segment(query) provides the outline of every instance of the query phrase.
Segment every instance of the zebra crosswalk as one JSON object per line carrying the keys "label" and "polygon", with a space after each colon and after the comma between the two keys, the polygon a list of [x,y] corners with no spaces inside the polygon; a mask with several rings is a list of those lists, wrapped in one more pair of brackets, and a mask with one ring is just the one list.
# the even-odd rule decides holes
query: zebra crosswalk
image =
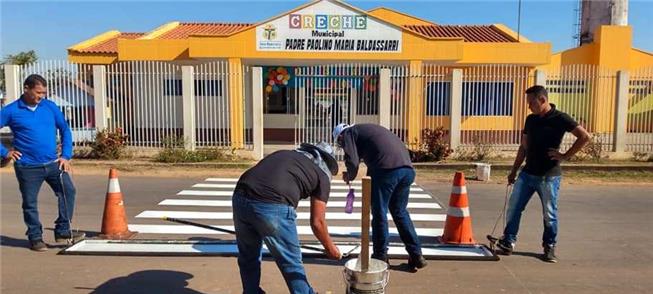
{"label": "zebra crosswalk", "polygon": [[[177,192],[174,196],[168,196],[157,204],[156,208],[138,213],[135,218],[139,222],[129,225],[129,229],[145,236],[152,234],[162,235],[209,236],[221,235],[220,238],[228,239],[233,237],[217,231],[185,225],[171,224],[163,220],[164,217],[195,220],[208,225],[233,230],[231,197],[238,179],[234,178],[207,178],[203,182],[194,184],[190,187]],[[333,180],[331,186],[331,192],[327,206],[326,219],[329,226],[329,231],[332,236],[349,240],[360,236],[361,202],[362,187],[360,181],[354,181],[351,187],[355,189],[356,197],[354,204],[354,212],[350,214],[344,212],[345,200],[349,187],[342,180]],[[408,208],[418,236],[427,238],[440,237],[446,216],[446,212],[436,198],[417,184],[413,184],[410,189]],[[297,230],[302,240],[315,240],[310,225],[310,201],[301,200],[297,209]],[[392,217],[388,214],[390,236],[398,236],[398,232],[392,221]]]}

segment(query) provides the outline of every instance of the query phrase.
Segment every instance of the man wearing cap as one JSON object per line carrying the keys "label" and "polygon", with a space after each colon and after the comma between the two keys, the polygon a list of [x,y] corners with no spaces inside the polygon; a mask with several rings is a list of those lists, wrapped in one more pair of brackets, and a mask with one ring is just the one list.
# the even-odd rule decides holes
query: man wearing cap
{"label": "man wearing cap", "polygon": [[238,261],[244,294],[265,293],[260,287],[262,242],[264,242],[277,264],[291,293],[314,293],[307,279],[303,265],[296,225],[296,209],[300,200],[310,198],[310,222],[313,233],[322,244],[329,258],[340,259],[341,254],[330,238],[325,218],[326,204],[329,199],[331,176],[338,173],[338,165],[330,145],[324,142],[314,145],[304,143],[296,150],[283,150],[272,153],[244,173],[238,181],[233,197],[233,216],[239,253]]}
{"label": "man wearing cap", "polygon": [[333,134],[334,140],[344,150],[347,172],[343,174],[343,180],[348,183],[356,178],[361,159],[367,166],[367,175],[371,177],[372,183],[372,224],[373,258],[388,262],[387,250],[389,234],[387,215],[389,211],[397,228],[400,237],[409,255],[408,264],[414,268],[423,268],[428,264],[422,255],[420,242],[407,209],[410,187],[414,181],[415,175],[407,148],[403,142],[393,133],[382,126],[371,124],[359,124],[355,125],[339,124],[334,129]]}

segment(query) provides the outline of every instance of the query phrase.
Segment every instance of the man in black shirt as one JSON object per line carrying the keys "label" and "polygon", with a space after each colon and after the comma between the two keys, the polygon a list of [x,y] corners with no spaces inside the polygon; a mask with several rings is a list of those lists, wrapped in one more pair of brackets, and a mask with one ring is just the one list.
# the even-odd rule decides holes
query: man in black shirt
{"label": "man in black shirt", "polygon": [[409,255],[408,264],[414,268],[423,268],[428,264],[422,255],[421,246],[413,224],[407,209],[410,187],[414,181],[415,175],[407,148],[398,136],[382,126],[371,124],[363,124],[353,125],[339,124],[333,131],[334,140],[344,150],[347,172],[343,174],[343,180],[347,183],[356,178],[361,160],[367,165],[367,173],[372,179],[372,195],[371,200],[372,224],[373,258],[388,262],[387,250],[389,233],[387,215],[389,210],[401,238]]}
{"label": "man in black shirt", "polygon": [[338,173],[338,166],[330,145],[322,142],[316,145],[303,143],[298,150],[283,150],[272,153],[242,175],[237,184],[233,197],[234,222],[239,253],[238,261],[244,294],[265,293],[260,287],[262,242],[264,242],[277,264],[288,286],[290,293],[314,293],[307,279],[302,262],[302,258],[296,225],[296,208],[300,199],[310,198],[311,203],[310,212],[311,227],[316,237],[323,245],[329,258],[340,259],[341,254],[330,238],[325,218],[326,204],[329,199],[331,176]]}
{"label": "man in black shirt", "polygon": [[[507,222],[503,236],[497,245],[507,256],[512,253],[517,237],[521,215],[532,195],[537,192],[541,200],[543,208],[544,230],[542,241],[544,251],[543,260],[549,262],[557,262],[554,250],[556,245],[558,228],[557,221],[557,201],[561,178],[560,162],[569,159],[586,145],[590,141],[590,136],[585,129],[565,113],[557,110],[554,104],[548,103],[548,94],[545,88],[541,86],[534,86],[526,90],[528,106],[532,113],[526,119],[519,150],[511,172],[508,176],[508,183],[514,185],[506,216]],[[577,138],[571,148],[562,154],[559,150],[565,132],[570,132]],[[515,182],[516,172],[526,158],[526,164]]]}

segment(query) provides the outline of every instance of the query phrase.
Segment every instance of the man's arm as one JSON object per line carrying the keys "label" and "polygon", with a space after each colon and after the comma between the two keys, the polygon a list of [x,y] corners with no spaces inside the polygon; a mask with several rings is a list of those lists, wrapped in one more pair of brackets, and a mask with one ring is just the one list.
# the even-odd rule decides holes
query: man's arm
{"label": "man's arm", "polygon": [[65,119],[63,114],[59,108],[52,104],[53,111],[55,115],[55,124],[60,133],[62,146],[62,152],[61,157],[66,160],[70,160],[72,157],[72,133]]}
{"label": "man's arm", "polygon": [[528,135],[526,134],[522,134],[521,142],[511,171],[509,175],[508,176],[508,182],[509,184],[513,184],[515,182],[516,174],[525,159],[528,146]]}
{"label": "man's arm", "polygon": [[585,130],[582,126],[578,125],[570,132],[577,138],[573,144],[564,154],[559,152],[558,150],[549,150],[548,154],[552,160],[556,160],[560,161],[564,160],[568,160],[572,157],[578,152],[586,145],[590,142],[591,138],[590,134]]}
{"label": "man's arm", "polygon": [[[11,159],[16,160],[20,159],[22,155],[21,153],[15,150],[11,150],[11,151],[4,147],[4,145],[0,144],[0,155],[2,158],[2,162],[0,165],[5,166],[3,165],[8,164]],[[4,107],[0,112],[0,129],[8,125],[10,118],[10,113],[8,108]]]}
{"label": "man's arm", "polygon": [[358,151],[356,145],[356,143],[353,137],[354,135],[352,131],[347,131],[342,133],[343,139],[343,150],[345,154],[345,165],[347,169],[347,173],[345,175],[343,172],[343,180],[348,183],[356,178],[358,171],[360,163],[360,159],[358,155]]}
{"label": "man's arm", "polygon": [[325,218],[326,202],[320,200],[315,197],[311,197],[311,214],[310,218],[311,226],[313,232],[316,237],[324,247],[326,250],[328,257],[334,259],[340,259],[341,255],[339,249],[335,245],[332,240],[328,232],[328,227]]}

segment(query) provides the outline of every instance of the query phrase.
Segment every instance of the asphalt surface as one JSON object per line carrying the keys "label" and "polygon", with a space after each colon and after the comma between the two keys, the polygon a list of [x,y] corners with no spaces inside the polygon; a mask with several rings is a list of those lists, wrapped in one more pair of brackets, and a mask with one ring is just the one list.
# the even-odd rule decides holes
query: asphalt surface
{"label": "asphalt surface", "polygon": [[[391,260],[390,281],[386,293],[649,293],[653,291],[653,237],[650,233],[653,226],[653,185],[624,186],[616,185],[567,185],[563,182],[560,201],[559,264],[548,264],[539,259],[542,228],[541,207],[538,197],[534,196],[523,217],[516,253],[497,262],[481,261],[430,261],[428,267],[416,272],[407,272],[404,260]],[[20,195],[14,174],[5,172],[0,173],[1,178],[1,293],[241,293],[236,257],[133,257],[56,255],[60,248],[52,248],[44,254],[30,251],[24,235],[25,229],[22,219]],[[125,198],[127,215],[130,223],[135,221],[134,216],[144,210],[155,208],[159,201],[210,176],[219,177],[221,172],[217,171],[205,177],[121,177],[120,182]],[[78,176],[74,178],[78,192],[74,226],[94,237],[100,229],[107,183],[106,176]],[[490,232],[503,205],[506,186],[469,181],[468,188],[473,225],[476,241],[485,243],[485,235]],[[320,292],[344,293],[345,284],[342,275],[344,262],[331,262],[318,259],[305,259],[306,270],[313,287]],[[48,186],[44,184],[39,199],[40,216],[45,230],[45,242],[53,242],[53,222],[56,217],[56,200]],[[287,293],[287,288],[273,261],[267,260],[263,263],[262,287],[269,293]],[[449,183],[439,183],[420,178],[419,183],[439,198],[440,202],[447,204],[451,188]]]}

